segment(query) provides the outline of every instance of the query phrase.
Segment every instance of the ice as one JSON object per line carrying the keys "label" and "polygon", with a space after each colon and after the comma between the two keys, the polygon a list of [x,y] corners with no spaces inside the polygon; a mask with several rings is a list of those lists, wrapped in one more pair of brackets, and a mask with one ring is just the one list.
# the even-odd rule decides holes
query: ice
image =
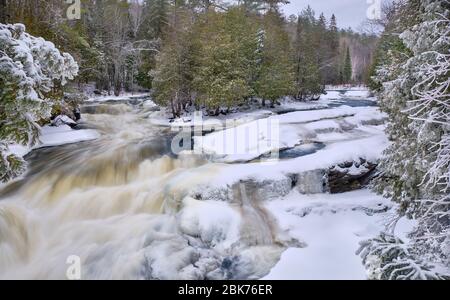
{"label": "ice", "polygon": [[57,127],[49,126],[44,126],[42,129],[42,134],[40,138],[41,144],[37,147],[43,147],[56,146],[65,144],[91,140],[99,138],[99,134],[97,131],[89,129],[81,130],[74,130],[67,125]]}
{"label": "ice", "polygon": [[[116,101],[120,101],[129,100],[135,98],[147,97],[150,95],[147,93],[122,93],[121,95],[117,96],[112,95],[102,96],[97,96],[91,97],[86,100],[88,102],[97,102]],[[150,104],[150,103],[151,102],[147,103]]]}
{"label": "ice", "polygon": [[204,242],[213,247],[219,247],[223,249],[226,249],[239,240],[239,234],[241,218],[238,212],[224,202],[214,201],[199,201],[189,197],[188,197],[183,200],[183,209],[180,213],[180,227],[183,232],[192,236],[199,236]]}
{"label": "ice", "polygon": [[46,125],[41,128],[40,142],[33,147],[29,147],[18,144],[13,144],[9,145],[9,153],[15,154],[19,157],[23,157],[27,154],[34,149],[45,147],[50,147],[57,146],[85,141],[95,140],[101,136],[96,130],[89,129],[79,130],[72,129],[69,125],[54,126]]}
{"label": "ice", "polygon": [[[225,162],[243,162],[250,161],[268,153],[276,154],[279,150],[295,147],[303,143],[317,142],[330,143],[360,139],[373,136],[384,136],[383,129],[370,124],[382,124],[386,116],[375,107],[350,107],[344,106],[339,108],[307,111],[299,111],[265,118],[202,136],[196,136],[194,140],[196,152],[211,155],[216,161]],[[244,144],[238,141],[246,141]]]}

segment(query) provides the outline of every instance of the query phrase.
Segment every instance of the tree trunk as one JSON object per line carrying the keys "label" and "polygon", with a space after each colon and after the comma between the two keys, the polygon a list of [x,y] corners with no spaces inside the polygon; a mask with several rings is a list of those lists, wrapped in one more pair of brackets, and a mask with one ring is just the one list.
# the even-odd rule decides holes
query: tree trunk
{"label": "tree trunk", "polygon": [[177,118],[176,114],[175,107],[173,99],[170,100],[170,101],[172,113],[173,114],[173,118],[175,119]]}

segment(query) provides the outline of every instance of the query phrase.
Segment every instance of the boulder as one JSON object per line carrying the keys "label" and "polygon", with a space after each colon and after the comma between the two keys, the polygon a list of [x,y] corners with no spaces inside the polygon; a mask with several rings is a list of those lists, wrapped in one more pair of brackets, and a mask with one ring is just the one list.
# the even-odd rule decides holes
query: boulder
{"label": "boulder", "polygon": [[57,127],[64,125],[67,125],[73,128],[76,126],[77,126],[77,122],[65,115],[60,115],[58,116],[52,120],[51,125]]}
{"label": "boulder", "polygon": [[362,188],[366,186],[370,181],[374,177],[377,165],[376,163],[369,162],[363,159],[358,160],[360,161],[347,162],[331,167],[328,172],[328,181],[329,191],[332,193],[340,193],[357,190]]}
{"label": "boulder", "polygon": [[324,193],[328,192],[328,175],[327,170],[321,169],[317,169],[319,170],[314,170],[302,172],[298,174],[291,175],[293,181],[293,185],[295,189],[299,192],[303,194],[317,194]]}

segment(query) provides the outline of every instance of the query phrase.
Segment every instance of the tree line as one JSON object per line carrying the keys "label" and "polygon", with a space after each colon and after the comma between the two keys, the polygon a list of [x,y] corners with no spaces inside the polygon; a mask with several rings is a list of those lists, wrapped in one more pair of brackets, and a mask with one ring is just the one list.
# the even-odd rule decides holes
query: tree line
{"label": "tree line", "polygon": [[[260,98],[265,105],[267,100],[273,106],[281,96],[291,96],[301,101],[316,99],[322,94],[326,84],[345,84],[365,81],[375,37],[357,34],[349,30],[339,30],[335,15],[328,20],[322,13],[318,18],[310,7],[303,10],[298,16],[284,17],[280,11],[280,6],[288,2],[284,0],[242,0],[228,6],[217,0],[82,0],[81,20],[67,20],[66,13],[68,6],[64,1],[2,0],[0,4],[5,7],[3,18],[5,23],[24,23],[31,34],[42,37],[55,43],[58,48],[72,54],[80,67],[78,82],[81,88],[84,84],[94,83],[96,90],[109,92],[118,95],[123,91],[135,91],[141,89],[153,89],[157,103],[171,107],[174,117],[180,116],[189,105],[206,109],[215,115],[221,110],[246,103],[249,99]],[[361,50],[363,44],[369,45],[366,50]]]}

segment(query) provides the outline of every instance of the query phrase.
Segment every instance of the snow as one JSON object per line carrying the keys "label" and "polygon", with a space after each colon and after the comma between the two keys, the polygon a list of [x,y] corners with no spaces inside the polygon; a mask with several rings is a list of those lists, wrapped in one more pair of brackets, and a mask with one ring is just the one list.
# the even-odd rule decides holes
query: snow
{"label": "snow", "polygon": [[337,100],[342,99],[342,94],[338,91],[333,91],[329,90],[325,92],[328,94],[322,95],[321,94],[320,101],[327,100]]}
{"label": "snow", "polygon": [[[377,107],[350,107],[344,106],[339,108],[308,111],[300,111],[279,115],[271,116],[267,118],[236,126],[227,129],[202,136],[194,136],[195,149],[196,153],[205,153],[213,157],[216,161],[227,162],[249,161],[267,153],[294,147],[302,143],[319,142],[329,143],[373,136],[383,136],[382,128],[365,124],[376,121],[381,122],[385,119],[385,115],[380,112]],[[246,141],[245,145],[237,141]]]}
{"label": "snow", "polygon": [[417,220],[413,219],[410,219],[405,216],[403,216],[397,221],[394,232],[396,236],[400,238],[402,241],[406,243],[410,241],[410,239],[408,236],[409,232],[410,234],[418,224]]}
{"label": "snow", "polygon": [[52,125],[54,126],[71,125],[76,125],[77,123],[69,117],[65,115],[59,115],[52,121]]}
{"label": "snow", "polygon": [[318,103],[327,103],[327,101],[340,100],[369,100],[376,101],[376,97],[371,97],[371,93],[367,87],[363,86],[352,87],[340,86],[328,86],[326,90],[327,95],[322,95]]}
{"label": "snow", "polygon": [[278,116],[272,117],[278,120],[281,124],[298,123],[305,123],[310,122],[327,119],[343,117],[349,116],[353,115],[362,108],[354,108],[345,106],[333,109],[329,109],[309,111],[304,111],[294,112]]}
{"label": "snow", "polygon": [[86,102],[97,102],[116,101],[121,101],[130,100],[134,98],[150,97],[148,93],[124,93],[118,96],[108,96],[110,95],[104,96],[94,96],[87,99]]}
{"label": "snow", "polygon": [[60,127],[46,126],[42,127],[42,134],[40,137],[41,144],[36,147],[44,147],[57,146],[72,143],[97,139],[99,137],[99,133],[97,131],[89,129],[79,130],[73,130],[69,125],[58,126]]}
{"label": "snow", "polygon": [[199,236],[202,241],[214,247],[218,247],[224,250],[231,247],[233,243],[238,242],[241,221],[241,217],[239,213],[230,207],[227,203],[216,201],[199,201],[189,197],[188,197],[183,200],[183,208],[179,214],[180,224],[180,228],[183,232],[192,236]]}
{"label": "snow", "polygon": [[[168,111],[155,112],[149,115],[149,121],[154,125],[172,127],[174,130],[186,128],[199,125],[208,128],[215,128],[220,130],[226,127],[226,123],[233,124],[233,126],[246,123],[273,115],[274,112],[264,109],[256,109],[258,110],[232,113],[227,115],[213,116],[203,116],[199,117],[191,116],[187,116],[170,121],[168,117]],[[200,122],[195,123],[198,118],[202,118]]]}
{"label": "snow", "polygon": [[303,195],[293,192],[284,198],[270,202],[265,206],[274,214],[282,229],[287,231],[292,237],[306,242],[307,246],[303,248],[290,248],[283,253],[279,262],[263,280],[361,280],[366,279],[366,271],[359,256],[355,254],[361,240],[374,236],[385,227],[383,221],[387,213],[376,213],[372,215],[365,212],[364,208],[390,208],[391,204],[389,200],[376,195],[367,190],[362,190],[353,192],[333,195],[326,194],[314,195]]}
{"label": "snow", "polygon": [[371,93],[367,90],[350,90],[345,93],[345,97],[354,98],[361,98],[365,99],[369,98],[370,94]]}
{"label": "snow", "polygon": [[42,101],[40,95],[44,92],[48,92],[53,86],[53,81],[59,79],[62,85],[66,84],[68,80],[72,80],[78,74],[78,66],[73,57],[66,53],[61,53],[56,49],[54,44],[41,38],[37,38],[25,33],[25,26],[21,24],[8,25],[0,24],[0,49],[5,55],[0,58],[0,69],[4,74],[8,74],[12,83],[18,83],[17,100],[21,101],[26,100]]}
{"label": "snow", "polygon": [[259,181],[280,179],[284,178],[289,174],[297,174],[303,172],[329,168],[331,166],[350,161],[358,161],[363,158],[369,161],[377,161],[389,143],[386,136],[381,134],[374,136],[353,140],[342,141],[328,145],[327,147],[312,154],[288,160],[272,161],[254,163],[240,164],[224,165],[216,172],[215,176],[210,178],[208,182],[209,186],[218,186],[231,185],[244,179],[254,179]]}
{"label": "snow", "polygon": [[151,100],[147,100],[143,103],[143,107],[147,109],[149,109],[154,108],[159,106],[156,104]]}
{"label": "snow", "polygon": [[63,125],[58,127],[54,126],[46,125],[41,128],[40,143],[39,143],[33,147],[29,147],[18,144],[12,144],[8,146],[9,153],[14,154],[19,157],[23,157],[33,150],[38,148],[58,146],[66,144],[75,143],[85,141],[93,140],[99,138],[100,134],[96,131],[91,129],[77,130],[73,129],[67,125]]}

